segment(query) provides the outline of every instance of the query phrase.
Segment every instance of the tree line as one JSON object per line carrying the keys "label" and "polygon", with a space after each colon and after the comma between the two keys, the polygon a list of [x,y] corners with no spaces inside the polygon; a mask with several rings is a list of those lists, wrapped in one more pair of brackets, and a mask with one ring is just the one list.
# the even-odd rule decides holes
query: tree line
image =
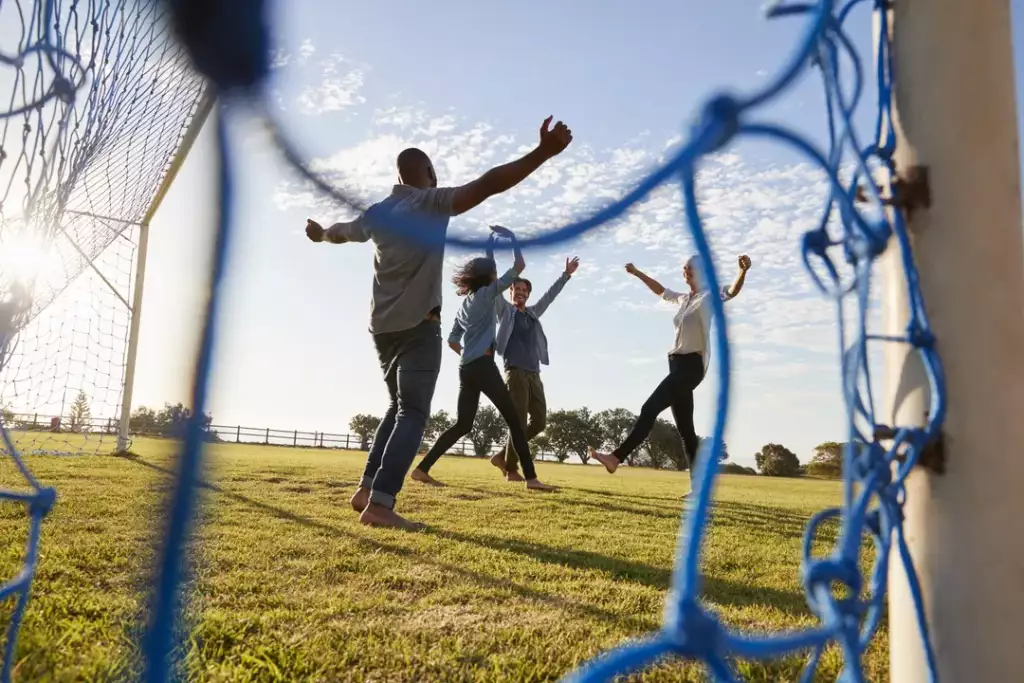
{"label": "tree line", "polygon": [[[549,411],[545,430],[530,442],[535,453],[551,453],[560,463],[574,456],[586,465],[590,459],[590,450],[611,450],[624,440],[636,419],[634,414],[622,407],[593,413],[586,407],[574,410]],[[812,476],[826,478],[841,478],[845,443],[829,441],[816,446],[812,457],[806,465],[802,464],[796,454],[781,444],[767,443],[754,456],[756,469],[730,462],[726,443],[719,457],[721,470],[725,473],[782,477]],[[625,460],[629,466],[686,471],[688,465],[681,436],[672,422],[659,417],[646,440]],[[130,414],[129,430],[132,434],[181,438],[192,414],[191,409],[179,402],[156,409],[140,406]],[[8,406],[0,406],[0,415],[5,423],[21,430],[102,431],[117,432],[117,423],[112,421],[99,429],[90,423],[91,411],[88,396],[81,390],[71,406],[66,420],[59,418],[49,423],[39,423],[16,416]],[[477,457],[488,457],[506,441],[506,429],[504,421],[492,406],[482,406],[478,411],[468,438]],[[374,415],[358,414],[351,419],[349,427],[361,440],[361,447],[366,450],[381,420]],[[422,448],[424,449],[455,422],[447,411],[439,410],[428,418]],[[212,441],[220,440],[209,430],[214,418],[208,413],[203,415],[203,426]]]}
{"label": "tree line", "polygon": [[[593,413],[586,407],[574,410],[549,411],[545,430],[530,442],[536,453],[551,453],[560,463],[574,456],[586,465],[590,459],[590,450],[611,450],[624,440],[637,416],[623,408],[605,410]],[[723,473],[788,477],[808,476],[834,478],[841,478],[844,444],[829,441],[818,445],[806,466],[801,464],[797,455],[783,445],[770,443],[755,454],[756,469],[729,462],[729,453],[725,443],[718,459]],[[682,440],[674,424],[659,417],[647,439],[625,460],[630,466],[660,469],[687,470],[688,464]],[[492,406],[482,406],[478,411],[468,438],[477,457],[488,457],[506,441],[506,429],[504,421]],[[367,448],[380,422],[380,418],[369,414],[358,414],[351,419],[349,427],[361,439],[363,450]],[[456,422],[447,411],[439,410],[428,418],[422,449],[426,449],[440,434]]]}

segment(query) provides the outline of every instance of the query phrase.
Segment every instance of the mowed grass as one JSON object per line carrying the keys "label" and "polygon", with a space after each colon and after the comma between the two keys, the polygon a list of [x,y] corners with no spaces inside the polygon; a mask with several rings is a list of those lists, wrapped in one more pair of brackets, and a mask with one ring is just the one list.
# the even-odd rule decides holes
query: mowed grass
{"label": "mowed grass", "polygon": [[[564,487],[558,494],[535,494],[506,483],[486,461],[449,456],[433,472],[450,485],[440,490],[408,481],[400,500],[400,511],[430,526],[422,533],[363,528],[347,502],[364,465],[364,454],[223,445],[210,448],[184,617],[188,633],[182,652],[189,681],[552,681],[606,648],[659,628],[670,580],[687,474],[624,469],[610,477],[600,468],[540,463],[541,478]],[[59,489],[59,503],[44,524],[40,565],[16,653],[18,680],[105,681],[129,679],[140,671],[139,638],[145,619],[154,553],[163,530],[162,505],[170,489],[176,444],[165,442],[136,443],[137,458],[39,456],[26,459],[40,480]],[[815,625],[798,582],[801,535],[810,514],[839,502],[839,483],[724,476],[717,487],[714,517],[703,559],[705,600],[733,627],[762,632]],[[23,507],[0,504],[3,576],[11,577],[20,565],[27,525]],[[737,662],[746,680],[797,681],[802,656],[768,662]],[[702,667],[674,661],[630,680],[704,681]],[[886,680],[887,640],[884,629],[865,659],[868,680]],[[842,663],[835,649],[826,652],[817,680],[835,680]],[[821,548],[835,540],[835,526],[824,529]],[[6,482],[16,481],[9,460],[4,463]]]}

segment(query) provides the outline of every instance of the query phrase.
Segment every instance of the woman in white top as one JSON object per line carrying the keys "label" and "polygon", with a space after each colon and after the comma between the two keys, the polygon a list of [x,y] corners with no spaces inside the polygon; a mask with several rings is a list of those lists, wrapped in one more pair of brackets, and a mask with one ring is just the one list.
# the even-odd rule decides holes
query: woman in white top
{"label": "woman in white top", "polygon": [[[648,436],[659,415],[666,409],[671,408],[676,426],[683,440],[687,459],[691,473],[696,464],[695,458],[699,441],[693,423],[693,391],[703,380],[710,358],[709,340],[713,308],[707,298],[710,294],[702,283],[698,256],[693,256],[684,265],[683,274],[690,292],[680,293],[667,289],[631,264],[626,264],[626,271],[641,280],[656,295],[679,306],[674,318],[675,338],[669,354],[669,374],[657,387],[643,406],[630,433],[620,446],[610,453],[591,452],[592,457],[604,465],[609,473],[614,473],[619,466]],[[738,258],[739,271],[732,285],[724,287],[719,294],[724,302],[739,295],[752,260],[744,254]]]}

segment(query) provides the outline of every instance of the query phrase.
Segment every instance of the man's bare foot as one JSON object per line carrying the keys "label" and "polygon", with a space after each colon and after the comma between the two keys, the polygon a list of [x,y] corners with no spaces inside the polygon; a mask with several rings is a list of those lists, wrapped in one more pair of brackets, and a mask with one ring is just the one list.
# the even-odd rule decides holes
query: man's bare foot
{"label": "man's bare foot", "polygon": [[499,451],[490,458],[490,463],[496,467],[500,470],[504,472],[506,465],[505,459],[503,454]]}
{"label": "man's bare foot", "polygon": [[545,484],[544,484],[535,478],[526,480],[526,489],[547,492],[554,492],[558,490],[557,487]]}
{"label": "man's bare foot", "polygon": [[417,468],[411,472],[410,478],[416,481],[433,486],[442,487],[446,485],[435,479],[425,472]]}
{"label": "man's bare foot", "polygon": [[521,482],[525,481],[524,477],[516,471],[505,471],[505,477],[506,481],[511,482]]}
{"label": "man's bare foot", "polygon": [[370,489],[360,486],[350,500],[350,506],[357,512],[362,513],[366,508],[369,502]]}
{"label": "man's bare foot", "polygon": [[375,503],[369,503],[366,508],[361,514],[359,519],[362,524],[378,527],[385,527],[409,530],[419,530],[425,528],[424,524],[408,520],[398,514],[392,509],[386,507]]}
{"label": "man's bare foot", "polygon": [[602,453],[595,450],[591,450],[590,453],[591,458],[595,459],[604,466],[609,473],[614,473],[620,465],[618,458],[611,454]]}

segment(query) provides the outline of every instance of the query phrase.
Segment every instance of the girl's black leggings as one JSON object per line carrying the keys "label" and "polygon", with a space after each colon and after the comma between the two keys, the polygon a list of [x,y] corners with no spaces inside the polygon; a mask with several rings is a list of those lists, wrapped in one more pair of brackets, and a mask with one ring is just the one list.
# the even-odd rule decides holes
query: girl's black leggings
{"label": "girl's black leggings", "polygon": [[537,476],[523,426],[520,422],[513,402],[492,355],[487,355],[459,367],[460,387],[457,406],[457,422],[441,435],[418,466],[421,471],[428,472],[438,459],[459,440],[470,433],[478,409],[481,393],[488,398],[508,425],[513,446],[520,458],[525,478],[534,480]]}
{"label": "girl's black leggings", "polygon": [[693,391],[702,381],[704,374],[703,357],[698,353],[669,356],[669,374],[656,388],[642,407],[641,411],[629,435],[613,453],[622,462],[644,441],[651,431],[659,415],[665,410],[670,408],[677,428],[683,440],[687,459],[691,473],[696,465],[696,458],[699,441],[694,428],[693,415],[694,408]]}

